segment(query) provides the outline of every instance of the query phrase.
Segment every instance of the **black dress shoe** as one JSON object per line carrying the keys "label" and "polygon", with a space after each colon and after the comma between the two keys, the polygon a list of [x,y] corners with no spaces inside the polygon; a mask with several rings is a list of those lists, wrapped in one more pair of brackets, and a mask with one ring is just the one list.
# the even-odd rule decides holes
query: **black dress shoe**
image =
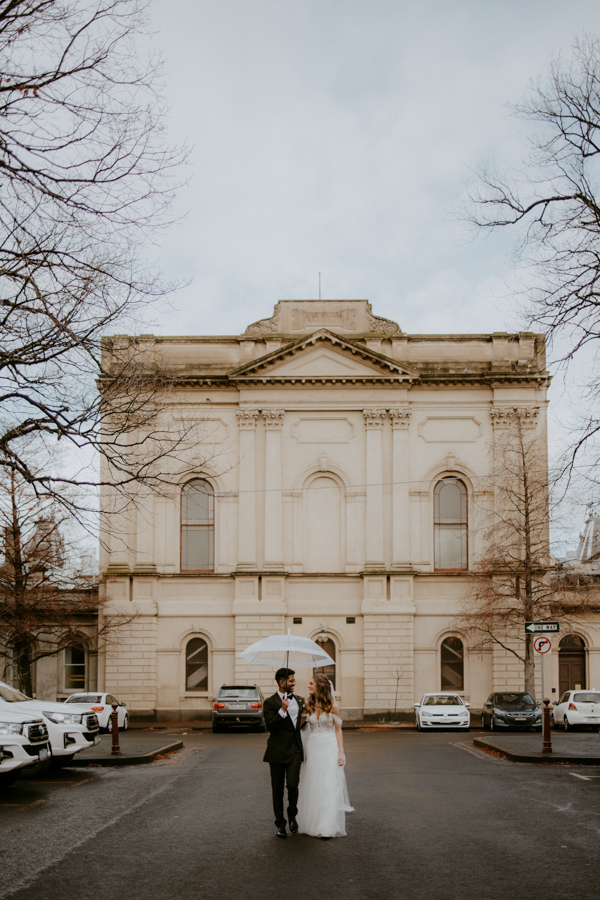
{"label": "black dress shoe", "polygon": [[277,836],[282,838],[286,838],[287,834],[285,825],[280,827],[279,827],[277,831]]}
{"label": "black dress shoe", "polygon": [[296,834],[298,830],[298,824],[296,820],[295,819],[291,819],[289,823],[290,832],[293,834]]}

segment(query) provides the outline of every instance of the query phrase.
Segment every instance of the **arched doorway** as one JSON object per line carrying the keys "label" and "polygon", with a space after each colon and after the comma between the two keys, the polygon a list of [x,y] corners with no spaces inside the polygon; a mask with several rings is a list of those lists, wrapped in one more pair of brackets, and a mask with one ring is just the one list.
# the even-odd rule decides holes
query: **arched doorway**
{"label": "arched doorway", "polygon": [[[336,665],[329,665],[313,669],[313,674],[322,673],[333,683],[334,689],[336,689]],[[330,656],[332,660],[336,661],[336,648],[334,642],[328,637],[325,641],[317,637],[317,641],[326,653]]]}
{"label": "arched doorway", "polygon": [[559,647],[559,696],[568,690],[581,689],[586,689],[586,650],[584,641],[581,637],[571,634],[562,638]]}

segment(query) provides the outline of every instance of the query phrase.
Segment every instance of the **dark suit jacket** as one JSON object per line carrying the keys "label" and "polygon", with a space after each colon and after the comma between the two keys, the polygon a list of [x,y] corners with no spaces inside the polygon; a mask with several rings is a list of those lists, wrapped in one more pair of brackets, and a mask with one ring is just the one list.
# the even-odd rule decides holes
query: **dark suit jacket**
{"label": "dark suit jacket", "polygon": [[278,693],[276,693],[265,700],[264,705],[265,724],[270,734],[268,739],[267,746],[263,761],[271,763],[290,763],[299,754],[303,761],[303,748],[300,730],[303,705],[303,701],[301,697],[294,695],[299,707],[299,713],[295,729],[289,714],[284,719],[280,714],[282,701]]}

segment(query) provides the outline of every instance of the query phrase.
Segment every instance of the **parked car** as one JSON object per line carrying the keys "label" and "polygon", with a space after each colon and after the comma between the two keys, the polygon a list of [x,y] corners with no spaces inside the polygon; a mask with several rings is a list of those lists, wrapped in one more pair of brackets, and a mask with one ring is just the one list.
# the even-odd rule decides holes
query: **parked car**
{"label": "parked car", "polygon": [[98,718],[88,705],[75,705],[66,711],[64,703],[36,700],[32,699],[4,682],[0,682],[0,715],[3,711],[20,712],[43,717],[48,732],[52,756],[55,760],[67,765],[76,752],[87,749],[100,742]]}
{"label": "parked car", "polygon": [[566,732],[576,727],[589,726],[596,728],[600,725],[600,692],[594,689],[589,691],[577,690],[566,691],[560,698],[552,713],[552,724],[558,727],[562,726]]}
{"label": "parked car", "polygon": [[482,712],[482,728],[491,730],[526,729],[533,728],[541,732],[542,726],[542,711],[539,704],[527,692],[496,692],[491,694],[485,703]]}
{"label": "parked car", "polygon": [[212,732],[218,732],[229,726],[236,725],[251,725],[262,731],[266,731],[263,706],[263,696],[259,686],[223,685],[219,690],[213,704],[212,717]]}
{"label": "parked car", "polygon": [[434,728],[455,728],[466,731],[470,729],[470,722],[469,703],[465,703],[458,693],[446,692],[438,692],[423,695],[421,701],[414,704],[416,712],[416,723],[418,731]]}
{"label": "parked car", "polygon": [[117,710],[119,730],[128,730],[128,715],[125,702],[119,702],[112,694],[106,693],[81,693],[73,694],[64,702],[68,704],[83,704],[91,706],[91,708],[97,715],[100,728],[108,731],[112,731],[112,722],[111,717],[113,710],[111,704],[115,702],[119,704]]}
{"label": "parked car", "polygon": [[38,763],[43,762],[49,758],[50,752],[48,731],[43,718],[20,712],[12,712],[3,707],[0,711],[0,786],[11,781],[18,769]]}

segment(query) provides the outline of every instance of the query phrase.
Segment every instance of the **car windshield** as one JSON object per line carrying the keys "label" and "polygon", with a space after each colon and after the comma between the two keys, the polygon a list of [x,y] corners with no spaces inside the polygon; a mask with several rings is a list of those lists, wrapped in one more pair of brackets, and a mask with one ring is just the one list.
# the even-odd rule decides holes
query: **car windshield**
{"label": "car windshield", "polygon": [[254,699],[258,697],[258,690],[254,687],[238,687],[233,686],[229,687],[224,687],[220,689],[218,695],[220,699],[235,698],[241,698]]}
{"label": "car windshield", "polygon": [[578,692],[573,695],[573,701],[578,702],[591,702],[595,703],[600,702],[600,693],[584,692]]}
{"label": "car windshield", "polygon": [[98,694],[80,694],[71,696],[64,702],[71,703],[77,703],[81,704],[98,703],[102,702],[102,695]]}
{"label": "car windshield", "polygon": [[461,698],[456,695],[429,695],[424,698],[423,703],[424,706],[454,706],[463,705]]}
{"label": "car windshield", "polygon": [[11,703],[16,703],[30,700],[30,698],[18,691],[4,684],[0,684],[0,700]]}
{"label": "car windshield", "polygon": [[503,708],[510,709],[520,709],[536,707],[536,703],[532,697],[527,693],[502,693],[495,695],[495,704]]}

